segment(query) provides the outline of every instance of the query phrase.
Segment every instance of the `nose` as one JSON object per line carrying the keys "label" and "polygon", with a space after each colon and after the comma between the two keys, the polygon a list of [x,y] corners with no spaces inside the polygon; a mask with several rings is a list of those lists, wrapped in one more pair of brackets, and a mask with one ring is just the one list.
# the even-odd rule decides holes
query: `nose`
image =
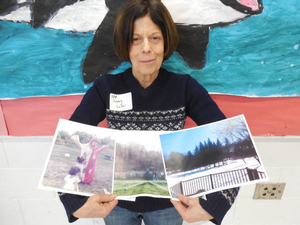
{"label": "nose", "polygon": [[143,53],[147,53],[151,51],[151,48],[149,40],[146,38],[145,39],[143,42],[143,50],[142,48]]}

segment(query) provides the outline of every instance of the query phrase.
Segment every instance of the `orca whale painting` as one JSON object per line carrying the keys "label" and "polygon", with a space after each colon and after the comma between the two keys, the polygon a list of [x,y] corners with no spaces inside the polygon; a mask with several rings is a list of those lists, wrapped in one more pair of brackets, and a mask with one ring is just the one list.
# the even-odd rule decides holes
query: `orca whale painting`
{"label": "orca whale painting", "polygon": [[[87,84],[92,82],[103,74],[111,72],[119,66],[123,62],[115,55],[113,44],[111,38],[116,17],[120,8],[128,2],[128,0],[114,0],[98,1],[97,5],[95,1],[83,0],[55,0],[51,1],[43,0],[29,0],[18,3],[18,1],[6,0],[2,8],[2,14],[13,14],[3,18],[22,21],[13,10],[21,12],[27,16],[27,18],[22,19],[27,22],[34,28],[47,27],[55,29],[60,29],[69,30],[75,32],[87,32],[92,31],[94,34],[94,38],[89,48],[82,64],[82,76],[83,82]],[[177,51],[183,60],[190,68],[201,69],[205,66],[205,59],[207,47],[209,40],[209,30],[213,27],[224,26],[238,22],[252,15],[260,14],[263,10],[261,0],[191,0],[187,1],[173,0],[162,0],[170,11],[176,23],[180,37]],[[90,22],[94,22],[94,26],[90,25],[86,26]],[[91,15],[91,17],[86,17],[86,15]],[[75,16],[73,14],[80,14]],[[85,20],[85,23],[81,22]]]}
{"label": "orca whale painting", "polygon": [[[170,12],[176,24],[180,38],[178,46],[173,55],[163,63],[163,67],[171,71],[182,74],[189,74],[202,84],[211,94],[232,96],[272,98],[281,100],[285,98],[298,99],[300,94],[300,65],[299,32],[300,6],[296,0],[291,0],[287,2],[279,0],[162,0]],[[2,0],[0,6],[0,96],[2,107],[7,99],[20,99],[43,96],[55,97],[60,96],[81,95],[85,93],[92,84],[95,79],[106,73],[116,73],[121,72],[130,67],[130,62],[123,62],[115,55],[112,40],[113,26],[118,10],[129,0]]]}
{"label": "orca whale painting", "polygon": [[[294,9],[300,6],[294,0],[285,5],[281,1],[259,0],[162,0],[169,10],[177,26],[180,37],[178,48],[169,60],[162,65],[172,71],[179,73],[189,73],[207,88],[209,92],[249,96],[299,96],[299,90],[289,86],[295,79],[294,74],[299,73],[298,63],[294,61],[299,54],[297,39],[297,20],[298,14],[293,14]],[[128,0],[121,0],[4,0],[0,9],[0,51],[1,57],[0,98],[13,98],[46,95],[55,96],[78,93],[84,93],[95,79],[105,73],[118,73],[131,65],[127,62],[123,62],[115,55],[112,40],[113,25],[118,11]],[[285,34],[285,29],[290,31]]]}

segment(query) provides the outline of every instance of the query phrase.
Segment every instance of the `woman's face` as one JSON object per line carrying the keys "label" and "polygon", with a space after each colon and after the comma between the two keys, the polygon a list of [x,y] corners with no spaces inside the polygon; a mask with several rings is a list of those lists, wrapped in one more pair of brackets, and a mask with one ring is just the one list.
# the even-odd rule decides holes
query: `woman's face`
{"label": "woman's face", "polygon": [[140,83],[146,80],[150,85],[154,80],[157,76],[160,68],[163,61],[164,55],[164,41],[162,33],[160,29],[151,19],[149,14],[134,21],[133,40],[130,49],[129,56],[131,61],[133,74]]}

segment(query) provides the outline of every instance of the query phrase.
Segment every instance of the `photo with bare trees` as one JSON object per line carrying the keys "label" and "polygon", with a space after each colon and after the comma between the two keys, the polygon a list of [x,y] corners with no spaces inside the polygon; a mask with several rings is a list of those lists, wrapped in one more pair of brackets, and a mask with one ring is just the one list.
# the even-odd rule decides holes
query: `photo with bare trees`
{"label": "photo with bare trees", "polygon": [[119,196],[135,196],[139,195],[162,196],[170,197],[166,180],[164,165],[161,150],[159,138],[159,133],[155,131],[126,131],[122,137],[118,137],[116,145],[115,165],[114,182],[114,192]]}
{"label": "photo with bare trees", "polygon": [[257,151],[244,116],[240,115],[235,117],[206,125],[167,134],[160,135],[161,145],[166,169],[167,181],[172,198],[176,198],[178,193],[188,196],[197,196],[213,192],[219,190],[265,180],[268,180],[267,175]]}

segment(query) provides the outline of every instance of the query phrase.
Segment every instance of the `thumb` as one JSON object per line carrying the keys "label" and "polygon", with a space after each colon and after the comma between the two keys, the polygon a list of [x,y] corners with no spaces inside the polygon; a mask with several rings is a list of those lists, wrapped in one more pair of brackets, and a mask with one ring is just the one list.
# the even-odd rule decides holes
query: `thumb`
{"label": "thumb", "polygon": [[178,194],[177,197],[181,202],[183,204],[187,207],[191,207],[191,206],[195,205],[196,202],[199,202],[197,200],[192,198],[186,197],[186,196],[182,194]]}
{"label": "thumb", "polygon": [[188,206],[190,205],[190,200],[189,202],[190,199],[184,195],[182,194],[178,194],[177,196],[179,200],[183,203]]}

